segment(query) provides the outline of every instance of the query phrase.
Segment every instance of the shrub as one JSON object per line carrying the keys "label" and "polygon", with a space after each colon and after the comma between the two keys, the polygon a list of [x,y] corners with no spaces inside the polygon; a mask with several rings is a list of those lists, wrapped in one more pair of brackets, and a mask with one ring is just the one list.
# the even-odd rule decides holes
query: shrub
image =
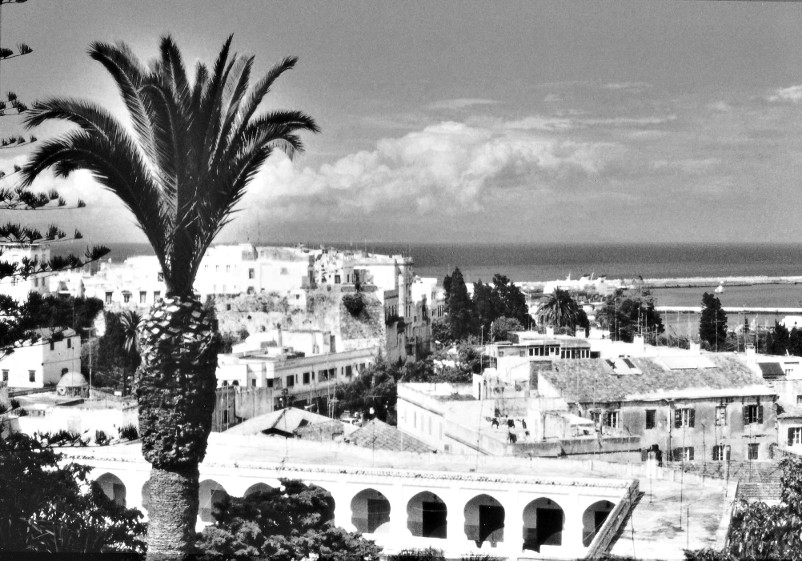
{"label": "shrub", "polygon": [[23,416],[27,416],[28,414],[27,410],[21,407],[16,410],[17,415],[21,417]]}
{"label": "shrub", "polygon": [[110,443],[110,439],[103,430],[95,430],[95,441],[96,445],[101,446],[107,445]]}
{"label": "shrub", "polygon": [[126,440],[135,440],[139,438],[138,431],[136,427],[132,424],[127,424],[129,425],[122,426],[118,429],[119,435],[121,439]]}
{"label": "shrub", "polygon": [[346,294],[343,298],[343,303],[347,311],[354,317],[358,317],[365,308],[365,303],[361,293],[353,293],[351,294]]}
{"label": "shrub", "polygon": [[388,561],[446,561],[442,551],[434,548],[429,547],[425,549],[406,549],[402,550],[397,554],[388,556]]}
{"label": "shrub", "polygon": [[15,398],[11,398],[10,401],[11,409],[16,409],[20,407],[20,402]]}

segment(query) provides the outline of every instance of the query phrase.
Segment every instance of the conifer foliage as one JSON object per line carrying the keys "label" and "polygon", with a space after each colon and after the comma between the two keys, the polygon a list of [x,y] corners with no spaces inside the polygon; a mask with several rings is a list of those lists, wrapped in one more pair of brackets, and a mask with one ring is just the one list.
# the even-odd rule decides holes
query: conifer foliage
{"label": "conifer foliage", "polygon": [[727,339],[727,318],[726,314],[723,310],[719,299],[714,294],[705,292],[702,297],[702,308],[699,326],[699,333],[700,341],[713,351],[724,350]]}

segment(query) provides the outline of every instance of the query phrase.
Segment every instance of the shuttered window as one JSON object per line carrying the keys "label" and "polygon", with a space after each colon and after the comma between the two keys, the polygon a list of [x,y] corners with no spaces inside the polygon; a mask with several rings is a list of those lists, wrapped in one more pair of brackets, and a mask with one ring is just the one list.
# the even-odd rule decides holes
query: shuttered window
{"label": "shuttered window", "polygon": [[754,424],[752,423],[763,424],[763,406],[758,404],[744,406],[743,412],[744,420],[744,424]]}
{"label": "shuttered window", "polygon": [[679,408],[675,410],[675,428],[681,428],[685,427],[689,428],[693,428],[695,424],[695,410],[692,408]]}

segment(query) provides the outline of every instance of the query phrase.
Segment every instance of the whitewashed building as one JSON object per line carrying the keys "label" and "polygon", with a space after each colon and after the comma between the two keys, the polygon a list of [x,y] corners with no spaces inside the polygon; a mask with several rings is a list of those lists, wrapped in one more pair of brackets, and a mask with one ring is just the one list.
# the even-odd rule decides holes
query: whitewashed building
{"label": "whitewashed building", "polygon": [[81,348],[80,337],[71,329],[40,329],[36,332],[36,340],[25,342],[11,353],[3,356],[0,360],[0,379],[12,388],[40,388],[57,384],[63,374],[69,371],[81,371]]}

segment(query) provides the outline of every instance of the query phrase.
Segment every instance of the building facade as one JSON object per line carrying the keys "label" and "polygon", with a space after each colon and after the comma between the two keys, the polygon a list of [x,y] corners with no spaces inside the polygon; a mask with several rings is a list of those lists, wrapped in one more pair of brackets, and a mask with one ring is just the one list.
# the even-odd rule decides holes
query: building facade
{"label": "building facade", "polygon": [[12,352],[0,358],[0,379],[12,388],[39,388],[56,385],[63,374],[69,371],[81,371],[81,348],[80,337],[71,329],[65,328],[56,330],[44,329],[36,330],[34,339],[23,343]]}

